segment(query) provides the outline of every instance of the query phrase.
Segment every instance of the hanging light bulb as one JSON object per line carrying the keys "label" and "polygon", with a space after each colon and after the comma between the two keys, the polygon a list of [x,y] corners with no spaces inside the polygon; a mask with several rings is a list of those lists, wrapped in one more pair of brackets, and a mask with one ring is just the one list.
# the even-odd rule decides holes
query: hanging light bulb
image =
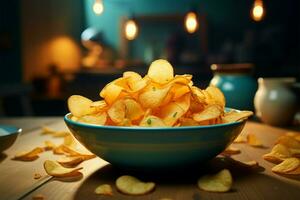
{"label": "hanging light bulb", "polygon": [[104,9],[103,3],[102,0],[95,0],[94,4],[93,5],[93,10],[95,14],[99,15],[103,13]]}
{"label": "hanging light bulb", "polygon": [[262,0],[255,0],[253,7],[251,11],[251,15],[253,20],[259,22],[257,21],[261,21],[263,18],[265,14],[263,2]]}
{"label": "hanging light bulb", "polygon": [[192,33],[191,34],[197,31],[199,24],[198,20],[197,15],[195,12],[191,11],[190,12],[189,11],[185,17],[185,22],[184,20],[185,27],[188,33]]}
{"label": "hanging light bulb", "polygon": [[125,24],[125,33],[126,39],[130,40],[134,40],[137,37],[138,33],[138,27],[136,23],[133,19],[129,19]]}

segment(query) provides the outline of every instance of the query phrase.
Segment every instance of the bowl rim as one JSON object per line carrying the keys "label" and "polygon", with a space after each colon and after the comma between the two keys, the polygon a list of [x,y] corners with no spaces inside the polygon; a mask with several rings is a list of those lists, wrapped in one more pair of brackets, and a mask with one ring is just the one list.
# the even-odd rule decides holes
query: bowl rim
{"label": "bowl rim", "polygon": [[[0,135],[0,137],[5,137],[9,136],[16,135],[20,134],[22,132],[22,128],[17,127],[12,125],[0,124],[0,128],[5,130],[7,133],[8,134]],[[12,130],[7,130],[10,129]]]}
{"label": "bowl rim", "polygon": [[[184,130],[203,129],[210,129],[220,127],[226,127],[235,125],[239,125],[248,120],[246,119],[240,121],[227,123],[221,124],[207,125],[195,126],[191,126],[171,127],[147,127],[131,126],[133,127],[125,126],[114,126],[90,124],[78,122],[72,120],[68,117],[72,114],[71,113],[67,113],[64,117],[64,121],[68,124],[68,123],[73,125],[88,128],[104,129],[117,130],[141,130],[145,131],[150,130],[150,131],[157,130],[165,130],[169,131],[174,130]],[[240,112],[240,110],[229,108],[225,108],[225,110],[234,110]]]}

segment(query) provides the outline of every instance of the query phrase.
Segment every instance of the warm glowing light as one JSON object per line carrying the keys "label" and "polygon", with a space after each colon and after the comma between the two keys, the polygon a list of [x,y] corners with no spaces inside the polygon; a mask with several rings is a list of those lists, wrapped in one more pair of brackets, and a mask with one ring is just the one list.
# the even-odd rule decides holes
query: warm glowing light
{"label": "warm glowing light", "polygon": [[125,35],[128,40],[134,40],[137,36],[138,32],[138,28],[137,25],[134,20],[128,20],[125,25]]}
{"label": "warm glowing light", "polygon": [[253,20],[257,21],[261,21],[263,18],[265,13],[263,4],[262,0],[255,0],[251,13],[252,17]]}
{"label": "warm glowing light", "polygon": [[94,4],[93,5],[93,10],[95,13],[95,14],[99,15],[103,13],[104,9],[103,3],[102,0],[95,0]]}
{"label": "warm glowing light", "polygon": [[197,16],[196,13],[192,12],[191,12],[187,13],[187,14],[185,18],[185,26],[186,30],[190,33],[192,33],[196,32],[196,29],[197,31],[199,25],[198,22]]}

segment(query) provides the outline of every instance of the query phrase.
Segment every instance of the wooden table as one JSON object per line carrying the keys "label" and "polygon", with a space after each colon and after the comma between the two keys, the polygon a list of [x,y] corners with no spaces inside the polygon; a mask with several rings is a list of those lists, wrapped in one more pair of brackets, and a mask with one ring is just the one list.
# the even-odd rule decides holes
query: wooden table
{"label": "wooden table", "polygon": [[[22,118],[0,119],[0,124],[12,124],[23,128],[23,132],[12,147],[0,155],[0,199],[6,200],[15,199],[32,199],[32,197],[39,194],[43,195],[47,199],[86,199],[90,200],[95,199],[149,199],[158,200],[164,198],[169,198],[175,200],[184,200],[193,199],[193,200],[212,199],[300,199],[300,181],[279,176],[271,172],[270,168],[274,165],[262,159],[262,155],[269,152],[275,141],[279,136],[287,132],[288,130],[273,127],[254,122],[248,122],[242,133],[244,134],[253,133],[264,142],[265,148],[257,148],[251,147],[246,144],[235,144],[233,145],[241,149],[241,154],[232,157],[241,160],[257,160],[261,166],[260,170],[250,170],[236,165],[220,159],[215,159],[210,163],[191,171],[185,171],[180,173],[165,175],[153,175],[146,177],[157,183],[156,191],[143,196],[129,196],[118,193],[114,185],[115,178],[123,174],[114,168],[104,160],[97,158],[83,162],[80,166],[83,167],[83,178],[73,181],[63,181],[51,178],[44,172],[43,165],[44,160],[49,159],[56,159],[58,156],[49,151],[41,154],[40,158],[32,162],[26,162],[11,160],[15,153],[24,150],[43,145],[44,140],[50,140],[58,144],[62,143],[63,138],[54,138],[49,135],[41,135],[41,126],[45,125],[57,130],[67,130],[61,116],[56,118]],[[197,180],[201,174],[208,169],[220,169],[225,167],[230,169],[233,175],[234,183],[231,191],[227,193],[211,193],[199,190],[196,184]],[[113,187],[114,196],[110,197],[97,195],[93,192],[96,187],[104,183],[110,183]],[[36,180],[33,177],[34,173],[40,173],[43,177]]]}

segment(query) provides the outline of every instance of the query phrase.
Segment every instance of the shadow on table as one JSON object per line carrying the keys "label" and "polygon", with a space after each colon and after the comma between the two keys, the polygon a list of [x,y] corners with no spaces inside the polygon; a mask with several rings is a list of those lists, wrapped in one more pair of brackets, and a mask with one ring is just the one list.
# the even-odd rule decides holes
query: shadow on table
{"label": "shadow on table", "polygon": [[[122,199],[126,200],[133,199],[151,199],[158,200],[164,198],[170,198],[174,200],[187,199],[197,200],[218,198],[231,199],[298,199],[295,197],[299,197],[300,193],[299,187],[287,183],[270,176],[261,173],[264,169],[260,167],[253,169],[246,167],[237,165],[223,158],[217,158],[206,164],[195,168],[191,168],[176,172],[171,170],[171,171],[163,173],[134,173],[126,171],[122,171],[110,165],[106,165],[94,173],[84,181],[77,191],[74,198],[75,200],[86,199],[92,200],[95,199]],[[197,180],[204,174],[216,172],[225,168],[230,170],[234,179],[234,183],[231,191],[226,193],[212,193],[199,190],[197,186]],[[116,190],[115,181],[119,176],[129,174],[135,176],[144,181],[152,181],[156,183],[156,188],[154,192],[146,195],[136,197],[122,194]],[[111,197],[96,195],[94,192],[95,188],[102,184],[110,184],[113,188],[113,196]]]}
{"label": "shadow on table", "polygon": [[0,163],[4,160],[5,160],[6,157],[7,159],[7,155],[4,153],[0,153]]}

